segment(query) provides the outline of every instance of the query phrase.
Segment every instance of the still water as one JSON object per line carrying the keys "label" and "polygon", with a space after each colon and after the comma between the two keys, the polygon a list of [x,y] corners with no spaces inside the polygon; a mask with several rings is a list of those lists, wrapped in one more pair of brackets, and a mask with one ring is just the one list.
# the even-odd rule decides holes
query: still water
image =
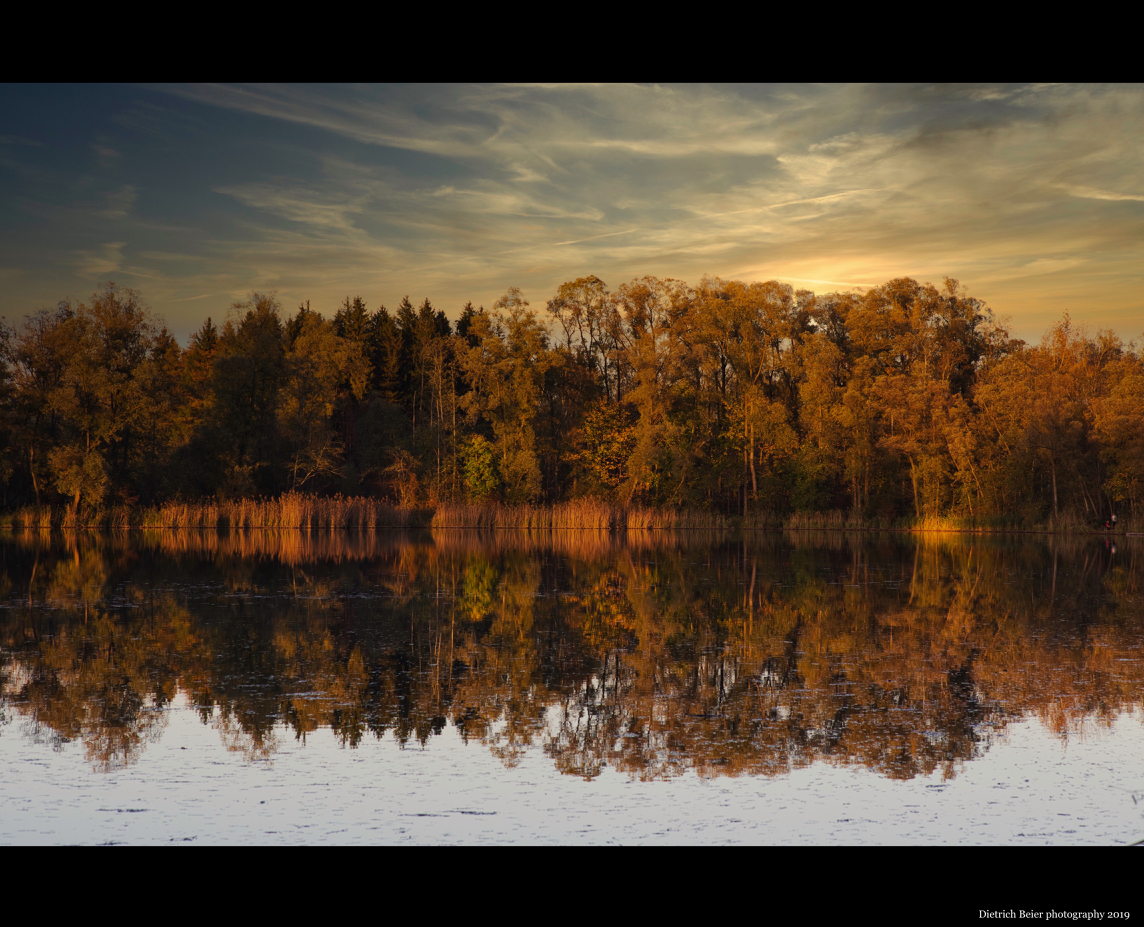
{"label": "still water", "polygon": [[787,843],[1133,843],[1144,834],[1144,544],[1128,540],[831,533],[706,534],[257,532],[240,533],[6,534],[0,541],[0,843],[334,842]]}

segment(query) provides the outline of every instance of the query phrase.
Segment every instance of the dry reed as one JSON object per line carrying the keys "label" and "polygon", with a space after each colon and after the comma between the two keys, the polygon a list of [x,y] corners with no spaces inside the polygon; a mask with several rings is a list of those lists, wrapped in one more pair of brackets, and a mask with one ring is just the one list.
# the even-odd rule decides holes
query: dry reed
{"label": "dry reed", "polygon": [[28,506],[18,509],[15,513],[13,519],[14,527],[29,529],[47,529],[52,527],[52,510],[50,506]]}
{"label": "dry reed", "polygon": [[[437,529],[520,529],[534,531],[704,531],[793,529],[798,530],[869,530],[1002,532],[1009,531],[1044,531],[1058,533],[1091,533],[1100,529],[1094,521],[1072,511],[1043,523],[1032,523],[1016,516],[999,517],[929,516],[906,518],[864,517],[851,510],[786,514],[763,510],[729,516],[714,511],[615,505],[595,499],[581,499],[550,505],[457,504],[444,502],[431,509],[402,506],[367,497],[317,496],[289,492],[277,498],[168,502],[156,508],[115,507],[74,511],[69,506],[23,506],[0,522],[21,529],[77,528],[124,529],[372,529],[430,527]],[[1122,518],[1118,533],[1140,529]]]}
{"label": "dry reed", "polygon": [[[321,497],[290,493],[276,499],[238,500],[215,503],[210,507],[216,527],[229,528],[318,529],[343,528],[373,529],[380,528],[403,528],[415,526],[417,510],[402,506],[395,506],[369,497]],[[178,520],[186,515],[177,510],[166,524],[177,527]],[[200,522],[200,527],[211,527]]]}
{"label": "dry reed", "polygon": [[396,506],[368,497],[325,497],[288,493],[274,499],[208,500],[194,503],[172,502],[156,508],[131,508],[123,506],[75,512],[71,507],[22,507],[13,516],[12,525],[19,528],[92,528],[115,529],[153,528],[206,529],[319,529],[352,528],[364,529],[413,527],[427,522],[427,513],[410,507]]}
{"label": "dry reed", "polygon": [[468,528],[491,529],[629,531],[666,530],[722,530],[732,526],[721,513],[701,510],[669,509],[617,506],[592,499],[581,499],[552,505],[525,505],[509,506],[498,504],[469,505],[443,504],[437,507],[431,523],[432,528]]}
{"label": "dry reed", "polygon": [[824,512],[801,512],[792,514],[786,521],[787,529],[847,530],[866,530],[878,527],[889,527],[878,520],[865,518],[854,510],[833,510]]}
{"label": "dry reed", "polygon": [[639,507],[625,510],[625,526],[629,531],[656,530],[720,530],[732,527],[727,518],[720,513],[706,510],[682,509],[660,509]]}
{"label": "dry reed", "polygon": [[575,500],[550,506],[540,505],[528,505],[508,506],[497,504],[469,505],[445,503],[438,506],[433,515],[430,526],[436,529],[457,528],[548,530],[565,529],[613,530],[618,527],[617,514],[621,511],[598,500]]}

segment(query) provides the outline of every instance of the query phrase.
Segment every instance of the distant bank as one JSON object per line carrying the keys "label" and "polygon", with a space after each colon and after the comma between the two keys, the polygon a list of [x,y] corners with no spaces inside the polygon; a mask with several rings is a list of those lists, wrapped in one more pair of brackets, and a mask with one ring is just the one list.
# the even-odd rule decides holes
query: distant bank
{"label": "distant bank", "polygon": [[0,515],[0,529],[199,529],[358,530],[415,528],[628,531],[661,530],[787,530],[1085,533],[1144,537],[1143,526],[1121,520],[1114,529],[1072,514],[1036,523],[1015,517],[983,517],[931,516],[901,518],[869,517],[845,511],[779,513],[762,510],[735,515],[700,509],[625,506],[588,498],[550,505],[454,504],[404,506],[368,497],[323,496],[290,493],[274,498],[173,502],[157,507],[113,507],[76,511],[66,506],[28,506]]}

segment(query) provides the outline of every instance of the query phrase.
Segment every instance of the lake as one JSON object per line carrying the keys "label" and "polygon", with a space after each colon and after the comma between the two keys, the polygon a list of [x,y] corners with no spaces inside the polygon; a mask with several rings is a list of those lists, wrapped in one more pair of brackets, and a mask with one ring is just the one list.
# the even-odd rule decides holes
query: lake
{"label": "lake", "polygon": [[1129,844],[1144,835],[1144,539],[777,531],[753,534],[543,532],[167,532],[114,534],[9,532],[0,541],[0,843],[398,843]]}

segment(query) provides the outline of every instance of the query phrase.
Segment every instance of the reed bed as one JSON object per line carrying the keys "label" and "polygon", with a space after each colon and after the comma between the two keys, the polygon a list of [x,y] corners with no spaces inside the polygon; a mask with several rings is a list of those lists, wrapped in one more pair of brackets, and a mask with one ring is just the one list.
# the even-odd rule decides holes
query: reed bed
{"label": "reed bed", "polygon": [[[1002,517],[980,518],[961,516],[941,516],[928,515],[918,518],[903,519],[897,527],[919,532],[978,532],[1034,530],[1053,530],[1051,525],[1031,525],[1018,517]],[[1090,531],[1094,526],[1079,524],[1070,524],[1060,529],[1071,531]]]}
{"label": "reed bed", "polygon": [[739,526],[745,530],[765,530],[778,529],[787,527],[788,518],[784,515],[768,510],[757,510],[746,513],[739,521]]}
{"label": "reed bed", "polygon": [[[1042,522],[1033,522],[1018,516],[939,516],[929,515],[918,518],[905,518],[886,524],[891,528],[920,532],[962,532],[985,533],[1024,532],[1066,534],[1107,534],[1102,523],[1092,516],[1073,511],[1061,513]],[[1116,534],[1140,530],[1130,518],[1118,519]]]}
{"label": "reed bed", "polygon": [[[418,510],[404,506],[396,506],[370,497],[322,497],[290,493],[275,499],[242,500],[227,501],[213,504],[216,528],[318,529],[341,528],[373,529],[382,528],[404,528],[416,526]],[[181,526],[177,519],[185,517],[182,511],[173,511],[166,526]]]}
{"label": "reed bed", "polygon": [[168,558],[258,560],[274,560],[293,567],[322,562],[372,562],[415,549],[453,555],[555,554],[583,560],[606,558],[622,554],[637,555],[667,550],[707,549],[729,540],[729,533],[697,530],[687,531],[527,530],[435,529],[410,535],[391,531],[276,529],[219,531],[211,528],[174,530],[161,528],[129,532],[69,530],[54,533],[38,530],[16,531],[5,540],[27,549],[46,550],[63,545],[64,549],[101,550],[112,556],[117,551],[140,547],[160,552]]}
{"label": "reed bed", "polygon": [[433,528],[432,540],[435,547],[444,552],[472,555],[495,556],[508,553],[555,553],[586,559],[609,556],[627,547],[625,535],[608,530],[561,530]]}
{"label": "reed bed", "polygon": [[697,530],[716,531],[726,529],[733,526],[726,517],[717,512],[689,509],[661,509],[638,507],[625,510],[623,527],[630,531],[665,530]]}
{"label": "reed bed", "polygon": [[[606,532],[768,530],[826,530],[849,531],[890,530],[926,532],[958,531],[979,533],[1021,531],[1086,534],[1101,532],[1094,520],[1070,511],[1040,524],[1015,516],[978,518],[959,516],[926,516],[915,518],[864,517],[851,510],[786,514],[760,509],[739,517],[707,510],[624,506],[593,499],[582,499],[550,505],[457,504],[444,502],[431,509],[402,506],[367,497],[319,496],[289,492],[277,498],[172,502],[153,508],[118,506],[75,512],[68,506],[26,506],[0,518],[0,525],[20,529],[260,529],[288,530],[351,529],[365,530],[414,528],[549,531],[573,530]],[[1126,518],[1119,522],[1117,533],[1139,532],[1142,526]]]}
{"label": "reed bed", "polygon": [[[373,562],[414,550],[448,554],[496,556],[518,553],[549,553],[584,560],[623,556],[643,557],[666,551],[706,550],[730,543],[751,551],[775,547],[848,549],[865,544],[862,533],[842,530],[796,529],[752,533],[715,530],[606,530],[444,529],[410,533],[391,531],[276,529],[220,531],[214,528],[173,530],[160,528],[127,531],[26,529],[7,534],[3,541],[24,549],[103,550],[108,555],[141,545],[170,557],[275,560],[294,567],[319,562]],[[970,533],[938,532],[899,532],[898,538],[915,538],[920,545],[958,547],[978,543]],[[1041,542],[1056,550],[1079,550],[1093,543],[1093,533],[1041,534]],[[1144,544],[1144,538],[1115,536],[1115,540],[1129,549]]]}
{"label": "reed bed", "polygon": [[20,508],[14,513],[13,520],[14,527],[28,529],[44,529],[51,528],[53,523],[51,506],[29,506]]}
{"label": "reed bed", "polygon": [[498,504],[471,505],[441,504],[435,510],[431,523],[432,528],[623,531],[674,530],[723,530],[733,526],[721,513],[700,510],[668,509],[616,506],[593,499],[583,499],[552,505],[525,505],[509,506]]}
{"label": "reed bed", "polygon": [[784,527],[795,530],[811,529],[816,530],[867,530],[892,527],[887,519],[867,518],[852,510],[832,510],[824,512],[801,512],[792,514],[786,519]]}
{"label": "reed bed", "polygon": [[576,500],[552,505],[528,505],[508,506],[497,504],[468,505],[447,503],[437,506],[430,523],[433,528],[556,530],[581,529],[608,531],[618,528],[617,517],[621,510],[598,500]]}
{"label": "reed bed", "polygon": [[439,550],[451,552],[493,554],[524,552],[553,553],[584,559],[613,555],[622,552],[630,554],[672,549],[706,549],[726,541],[729,536],[727,532],[699,530],[680,531],[631,529],[620,531],[581,529],[577,530],[481,529],[435,528],[431,531],[433,543]]}
{"label": "reed bed", "polygon": [[12,525],[17,528],[186,529],[355,529],[404,528],[422,526],[428,523],[428,512],[410,507],[397,506],[369,497],[326,497],[290,493],[271,499],[207,500],[193,503],[171,502],[156,508],[131,508],[122,506],[74,512],[70,507],[24,507],[12,516]]}

